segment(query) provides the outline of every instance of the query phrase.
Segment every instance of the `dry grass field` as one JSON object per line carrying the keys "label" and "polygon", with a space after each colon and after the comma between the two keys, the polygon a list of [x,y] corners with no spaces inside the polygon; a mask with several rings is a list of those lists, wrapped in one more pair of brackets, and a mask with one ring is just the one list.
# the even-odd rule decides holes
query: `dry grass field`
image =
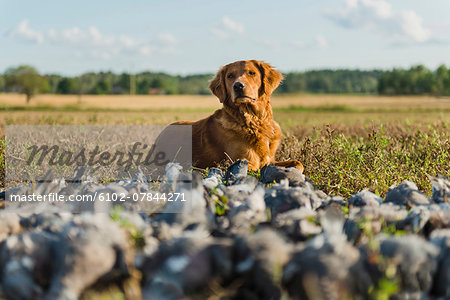
{"label": "dry grass field", "polygon": [[[408,179],[415,182],[423,192],[430,193],[431,189],[427,175],[450,175],[450,98],[437,98],[425,96],[411,97],[389,97],[346,95],[283,95],[273,97],[272,101],[275,119],[279,122],[284,132],[285,137],[278,155],[280,159],[299,159],[306,165],[305,173],[313,180],[315,184],[326,192],[341,195],[346,197],[366,187],[382,196],[390,185]],[[32,99],[29,105],[25,105],[25,96],[12,94],[0,94],[0,136],[4,135],[4,126],[10,124],[131,124],[168,124],[177,120],[197,120],[209,115],[221,105],[214,96],[185,95],[167,96],[82,96],[80,103],[78,96],[42,95]],[[4,167],[3,155],[0,155],[0,169]],[[2,137],[1,149],[5,141]]]}
{"label": "dry grass field", "polygon": [[[62,108],[94,109],[109,110],[113,109],[126,110],[146,110],[179,109],[185,108],[196,109],[210,109],[219,108],[220,104],[214,96],[196,95],[136,95],[132,96],[126,95],[84,95],[80,98],[76,95],[40,95],[32,99],[29,105],[26,105],[25,96],[20,94],[0,94],[0,107],[7,108],[43,108],[47,107]],[[439,98],[427,96],[401,96],[391,97],[387,96],[357,95],[329,95],[319,94],[317,95],[305,94],[303,95],[276,95],[272,97],[272,104],[274,108],[286,108],[294,106],[303,107],[331,107],[340,106],[350,107],[356,109],[394,109],[399,110],[422,109],[439,109],[450,110],[450,98]]]}
{"label": "dry grass field", "polygon": [[[221,105],[214,96],[186,95],[162,96],[138,96],[116,95],[100,96],[84,95],[78,103],[78,96],[70,95],[41,95],[33,98],[28,106],[25,103],[25,96],[16,94],[0,94],[0,124],[2,128],[7,124],[166,124],[178,120],[196,120],[207,116]],[[425,96],[411,97],[388,97],[345,95],[284,95],[273,97],[272,101],[275,117],[283,128],[302,126],[306,127],[321,126],[327,124],[358,124],[383,123],[397,121],[403,121],[411,123],[441,121],[446,122],[450,121],[450,98],[437,98]]]}

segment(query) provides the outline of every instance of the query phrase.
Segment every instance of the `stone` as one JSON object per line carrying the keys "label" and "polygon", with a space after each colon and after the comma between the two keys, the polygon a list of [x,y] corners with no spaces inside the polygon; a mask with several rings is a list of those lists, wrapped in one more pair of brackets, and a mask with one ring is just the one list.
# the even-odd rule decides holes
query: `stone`
{"label": "stone", "polygon": [[348,204],[354,206],[379,206],[382,202],[382,198],[375,194],[367,190],[364,190],[354,195],[348,200]]}
{"label": "stone", "polygon": [[402,205],[408,207],[413,207],[419,205],[426,205],[430,204],[430,202],[425,195],[420,192],[417,187],[414,183],[406,180],[398,186],[392,185],[386,195],[385,203],[391,202],[397,205]]}
{"label": "stone", "polygon": [[286,179],[288,180],[290,186],[299,186],[305,182],[305,177],[298,169],[294,168],[288,168],[276,166],[272,164],[270,164],[263,167],[260,172],[261,176],[261,180],[264,184],[275,183],[273,182],[279,183],[281,180]]}

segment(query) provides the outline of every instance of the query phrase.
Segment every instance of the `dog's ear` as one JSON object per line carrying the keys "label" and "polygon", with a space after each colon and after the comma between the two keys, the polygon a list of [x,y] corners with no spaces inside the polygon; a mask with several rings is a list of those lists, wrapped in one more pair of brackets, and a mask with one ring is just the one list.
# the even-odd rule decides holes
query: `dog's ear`
{"label": "dog's ear", "polygon": [[214,95],[217,96],[221,103],[222,103],[226,100],[227,96],[227,92],[225,82],[225,77],[224,79],[225,73],[225,67],[221,67],[217,74],[215,76],[210,82],[209,84],[209,88]]}
{"label": "dog's ear", "polygon": [[255,63],[258,67],[261,73],[261,79],[262,83],[260,91],[260,94],[265,94],[269,96],[271,95],[274,90],[278,87],[281,82],[283,78],[283,75],[279,71],[274,69],[270,64],[263,62],[259,61],[255,61]]}

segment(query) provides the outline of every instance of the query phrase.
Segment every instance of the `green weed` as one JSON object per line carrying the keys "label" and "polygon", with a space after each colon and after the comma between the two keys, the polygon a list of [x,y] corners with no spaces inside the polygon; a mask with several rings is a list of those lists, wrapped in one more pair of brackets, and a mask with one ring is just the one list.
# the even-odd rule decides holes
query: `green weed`
{"label": "green weed", "polygon": [[397,184],[407,179],[416,183],[420,190],[430,195],[431,187],[427,175],[450,175],[450,131],[447,123],[442,122],[426,126],[419,126],[404,124],[392,124],[372,126],[367,128],[362,126],[348,127],[325,126],[308,135],[295,135],[295,133],[288,133],[282,143],[278,160],[297,159],[305,165],[305,172],[321,190],[329,194],[339,195],[347,198],[366,187],[383,197],[392,184]]}

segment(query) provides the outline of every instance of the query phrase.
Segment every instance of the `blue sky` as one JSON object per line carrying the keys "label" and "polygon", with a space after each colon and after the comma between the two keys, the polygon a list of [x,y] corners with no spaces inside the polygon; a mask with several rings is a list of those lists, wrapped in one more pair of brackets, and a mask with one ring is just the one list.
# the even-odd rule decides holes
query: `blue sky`
{"label": "blue sky", "polygon": [[443,63],[450,66],[450,0],[424,0],[284,0],[276,1],[270,0],[184,1],[180,0],[90,1],[81,0],[73,1],[46,1],[0,0],[0,72],[11,66],[22,64],[32,64],[41,72],[74,75],[89,71],[111,70],[115,72],[163,71],[175,74],[186,74],[216,71],[219,66],[240,59],[256,59],[268,61],[283,71],[304,70],[322,68],[379,68],[406,67],[421,63],[431,68]]}

